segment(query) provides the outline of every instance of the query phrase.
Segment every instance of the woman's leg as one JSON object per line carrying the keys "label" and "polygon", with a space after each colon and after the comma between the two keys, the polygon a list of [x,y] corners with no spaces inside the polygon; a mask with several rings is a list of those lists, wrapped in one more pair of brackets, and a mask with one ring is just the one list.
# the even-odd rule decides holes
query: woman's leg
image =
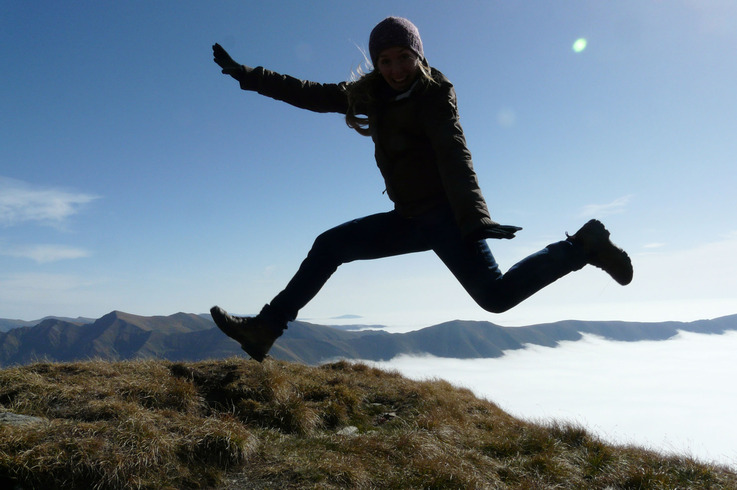
{"label": "woman's leg", "polygon": [[448,213],[442,219],[438,218],[433,222],[426,223],[428,236],[433,237],[431,247],[477,303],[486,310],[495,313],[501,313],[515,306],[541,289],[567,274],[583,267],[586,263],[585,254],[581,248],[566,240],[552,244],[516,264],[503,275],[485,240],[470,242],[463,239],[458,232],[452,214]]}
{"label": "woman's leg", "polygon": [[274,343],[287,327],[287,322],[295,319],[299,310],[311,300],[340,265],[355,260],[373,259],[407,253],[430,250],[417,228],[415,220],[402,218],[395,212],[388,212],[351,221],[327,231],[316,239],[311,250],[295,275],[283,291],[255,317],[234,317],[218,306],[211,307],[211,315],[218,328],[231,338],[240,343],[242,349],[258,362],[263,361]]}
{"label": "woman's leg", "polygon": [[283,290],[264,309],[261,313],[280,323],[294,320],[299,312],[319,291],[340,265],[357,260],[367,260],[429,250],[430,248],[422,234],[418,232],[416,220],[401,217],[397,212],[391,211],[353,220],[326,231],[317,237],[310,251],[295,275]]}

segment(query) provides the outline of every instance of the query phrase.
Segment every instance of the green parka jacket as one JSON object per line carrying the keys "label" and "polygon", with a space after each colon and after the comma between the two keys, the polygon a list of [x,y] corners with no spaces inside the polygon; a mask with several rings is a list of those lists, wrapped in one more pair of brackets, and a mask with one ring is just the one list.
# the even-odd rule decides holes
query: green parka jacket
{"label": "green parka jacket", "polygon": [[[435,84],[421,79],[406,93],[398,95],[386,87],[386,96],[360,112],[368,117],[370,133],[375,145],[375,160],[385,180],[387,194],[400,214],[407,217],[417,216],[443,203],[450,204],[461,232],[465,236],[494,224],[491,219],[474,171],[472,161],[459,120],[455,91],[449,80],[436,69],[431,71]],[[244,72],[237,77],[241,87],[304,109],[323,113],[332,112],[346,114],[348,107],[346,88],[349,82],[334,84],[324,84],[301,80],[264,69],[244,67]]]}

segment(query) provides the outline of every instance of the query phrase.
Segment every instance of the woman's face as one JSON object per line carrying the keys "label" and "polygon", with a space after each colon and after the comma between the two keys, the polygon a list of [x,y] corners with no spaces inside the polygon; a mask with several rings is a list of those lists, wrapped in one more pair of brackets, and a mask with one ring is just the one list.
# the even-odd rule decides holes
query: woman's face
{"label": "woman's face", "polygon": [[417,56],[411,49],[402,47],[393,47],[383,50],[379,55],[377,61],[379,72],[392,89],[400,92],[409,89],[416,79],[419,71],[419,60]]}

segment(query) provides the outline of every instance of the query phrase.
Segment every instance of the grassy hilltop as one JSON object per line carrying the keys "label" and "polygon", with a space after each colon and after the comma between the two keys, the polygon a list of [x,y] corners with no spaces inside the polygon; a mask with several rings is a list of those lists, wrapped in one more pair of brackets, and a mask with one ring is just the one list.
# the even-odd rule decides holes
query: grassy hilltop
{"label": "grassy hilltop", "polygon": [[687,457],[666,456],[638,448],[608,445],[578,426],[558,424],[539,425],[514,418],[492,403],[442,381],[419,382],[360,364],[341,362],[316,367],[271,360],[261,364],[239,358],[186,363],[153,360],[114,362],[39,363],[0,370],[0,411],[39,417],[23,425],[0,425],[0,486],[28,488],[362,488],[631,489],[737,489],[737,474],[726,468],[700,463]]}

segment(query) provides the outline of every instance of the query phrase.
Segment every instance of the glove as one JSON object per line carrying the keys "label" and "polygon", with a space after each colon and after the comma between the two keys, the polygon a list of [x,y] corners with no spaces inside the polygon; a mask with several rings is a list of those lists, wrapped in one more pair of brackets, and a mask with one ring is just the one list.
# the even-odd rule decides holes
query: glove
{"label": "glove", "polygon": [[217,43],[212,46],[214,59],[214,62],[220,66],[223,74],[226,74],[238,79],[239,75],[243,74],[245,70],[244,66],[234,61],[224,48]]}
{"label": "glove", "polygon": [[468,235],[468,239],[474,241],[489,239],[510,239],[514,238],[516,232],[522,230],[522,228],[517,226],[494,224],[475,230]]}

